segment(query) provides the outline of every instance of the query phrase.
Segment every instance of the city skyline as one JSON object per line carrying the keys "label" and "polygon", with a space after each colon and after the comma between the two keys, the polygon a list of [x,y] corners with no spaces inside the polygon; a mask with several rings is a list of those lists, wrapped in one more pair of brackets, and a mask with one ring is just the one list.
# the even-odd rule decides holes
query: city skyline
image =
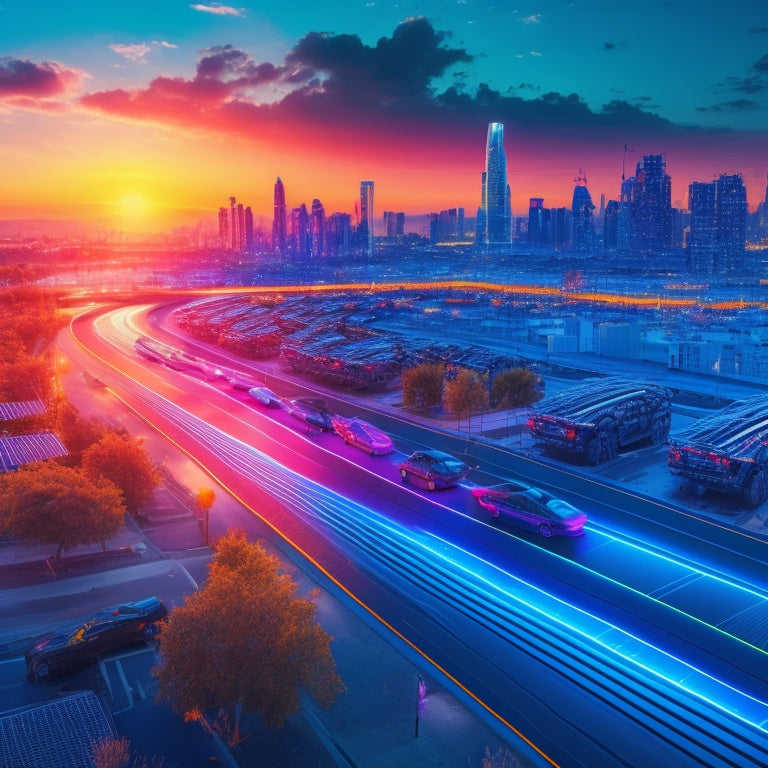
{"label": "city skyline", "polygon": [[[643,155],[664,155],[672,184],[672,205],[685,208],[691,183],[709,183],[720,174],[742,174],[751,212],[763,198],[768,164],[768,27],[751,8],[724,9],[690,1],[644,7],[642,20],[599,0],[494,12],[473,2],[451,4],[432,0],[419,4],[325,4],[268,10],[220,4],[164,3],[162,9],[136,2],[129,17],[99,3],[81,2],[63,11],[55,4],[6,3],[0,11],[0,152],[9,181],[0,194],[0,219],[53,218],[108,220],[118,228],[139,231],[214,219],[221,200],[234,196],[249,201],[255,216],[272,217],[274,178],[286,179],[290,208],[319,198],[327,211],[353,212],[361,178],[376,182],[377,211],[405,211],[412,216],[461,206],[473,214],[481,204],[478,179],[486,161],[481,145],[489,123],[504,123],[507,167],[514,217],[525,216],[531,198],[543,198],[547,207],[570,206],[573,174],[583,167],[594,198],[618,199],[624,161],[629,172]],[[703,49],[715,47],[721,55],[696,57],[677,41],[682,30]],[[648,29],[653,28],[654,46],[648,46]]]}

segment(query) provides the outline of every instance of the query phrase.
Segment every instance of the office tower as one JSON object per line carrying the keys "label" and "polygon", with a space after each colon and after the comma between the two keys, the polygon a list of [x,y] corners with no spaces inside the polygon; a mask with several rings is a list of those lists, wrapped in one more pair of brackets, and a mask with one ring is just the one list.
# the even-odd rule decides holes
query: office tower
{"label": "office tower", "polygon": [[300,260],[309,260],[311,249],[310,218],[306,205],[303,202],[300,207],[292,209],[291,213],[292,231],[292,249],[295,256]]}
{"label": "office tower", "polygon": [[504,146],[503,123],[490,123],[488,128],[486,154],[486,165],[482,177],[481,205],[478,214],[478,239],[485,244],[509,244],[511,240],[511,197],[510,188],[507,182],[507,168]]}
{"label": "office tower", "polygon": [[351,215],[347,213],[333,213],[326,219],[326,253],[328,257],[344,256],[348,254],[350,250],[351,238]]}
{"label": "office tower", "polygon": [[229,248],[234,251],[238,250],[240,235],[238,224],[238,217],[236,197],[232,196],[230,198],[230,237]]}
{"label": "office tower", "polygon": [[219,227],[218,234],[219,245],[223,248],[228,248],[230,243],[229,210],[225,207],[219,207],[218,222]]}
{"label": "office tower", "polygon": [[746,237],[747,207],[746,188],[740,174],[722,174],[715,179],[715,222],[718,246],[723,269],[727,272],[739,274],[743,269],[745,253]]}
{"label": "office tower", "polygon": [[671,178],[666,173],[666,162],[663,155],[646,155],[638,162],[629,200],[629,229],[630,251],[635,255],[650,254],[657,255],[671,249],[672,218],[671,195]]}
{"label": "office tower", "polygon": [[527,235],[528,242],[532,244],[540,244],[546,242],[546,230],[544,224],[544,215],[543,198],[530,198],[529,203],[528,228]]}
{"label": "office tower", "polygon": [[254,223],[252,210],[250,206],[245,208],[244,220],[245,218],[245,247],[246,251],[251,252],[254,246]]}
{"label": "office tower", "polygon": [[283,183],[278,176],[274,188],[272,246],[274,251],[279,254],[285,254],[287,233],[286,222],[286,213],[285,192]]}
{"label": "office tower", "polygon": [[723,175],[718,176],[713,183],[693,182],[689,187],[690,228],[687,240],[690,267],[693,273],[701,275],[723,276],[729,273],[738,273],[743,269],[745,252],[747,212],[746,191],[741,175]]}
{"label": "office tower", "polygon": [[234,250],[239,253],[245,252],[246,247],[246,234],[245,211],[243,204],[238,202],[236,210],[237,222],[237,242]]}
{"label": "office tower", "polygon": [[360,190],[360,218],[358,226],[358,233],[359,241],[363,250],[369,257],[373,255],[374,245],[374,181],[361,181]]}
{"label": "office tower", "polygon": [[457,213],[457,237],[461,240],[463,240],[465,236],[465,211],[464,207],[459,207]]}
{"label": "office tower", "polygon": [[312,203],[310,225],[311,247],[311,255],[313,259],[319,259],[325,257],[325,211],[323,206],[319,199],[314,199]]}
{"label": "office tower", "polygon": [[573,250],[581,252],[590,252],[593,246],[594,226],[592,213],[595,208],[587,187],[587,178],[582,169],[579,169],[577,176],[574,180],[575,184],[572,200],[572,225],[573,229],[572,246]]}
{"label": "office tower", "polygon": [[605,209],[603,219],[603,245],[606,250],[617,250],[619,242],[619,229],[620,207],[619,201],[613,200],[609,200]]}

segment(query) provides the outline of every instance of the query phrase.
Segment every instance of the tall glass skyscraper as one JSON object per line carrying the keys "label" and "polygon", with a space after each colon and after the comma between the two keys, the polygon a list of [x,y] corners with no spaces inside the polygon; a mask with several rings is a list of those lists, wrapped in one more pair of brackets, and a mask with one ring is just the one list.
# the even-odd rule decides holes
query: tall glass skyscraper
{"label": "tall glass skyscraper", "polygon": [[481,205],[478,214],[478,240],[486,244],[509,244],[511,240],[511,197],[510,188],[507,182],[507,167],[504,146],[503,123],[490,123],[488,127],[485,170],[482,177]]}
{"label": "tall glass skyscraper", "polygon": [[368,256],[372,256],[374,249],[374,181],[361,181],[360,192],[360,219],[358,227],[358,233],[361,246]]}
{"label": "tall glass skyscraper", "polygon": [[277,253],[284,254],[286,247],[286,213],[285,192],[283,183],[278,176],[274,188],[274,201],[273,224],[272,240],[273,250]]}

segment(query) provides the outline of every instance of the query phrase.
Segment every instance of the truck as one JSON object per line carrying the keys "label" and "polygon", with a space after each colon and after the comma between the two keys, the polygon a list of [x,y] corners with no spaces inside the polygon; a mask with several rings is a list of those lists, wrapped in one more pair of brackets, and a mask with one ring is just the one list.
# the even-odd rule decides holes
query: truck
{"label": "truck", "polygon": [[649,440],[654,444],[664,443],[667,439],[671,423],[671,391],[663,386],[615,376],[585,380],[577,385],[545,398],[534,406],[528,421],[528,428],[536,444],[546,449],[554,449],[585,460],[590,464],[597,465],[613,459],[622,448],[642,440]]}
{"label": "truck", "polygon": [[703,488],[738,496],[745,507],[753,510],[768,499],[768,393],[736,401],[713,414],[698,420],[670,439],[667,464],[672,474],[682,477]]}

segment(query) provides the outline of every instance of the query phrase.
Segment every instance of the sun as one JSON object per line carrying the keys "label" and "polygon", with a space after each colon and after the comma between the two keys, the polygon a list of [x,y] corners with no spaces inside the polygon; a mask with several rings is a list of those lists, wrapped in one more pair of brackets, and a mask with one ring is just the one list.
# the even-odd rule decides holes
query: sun
{"label": "sun", "polygon": [[143,195],[139,193],[128,193],[118,200],[117,206],[120,214],[126,218],[133,219],[140,219],[146,217],[150,211],[151,206],[147,198]]}

